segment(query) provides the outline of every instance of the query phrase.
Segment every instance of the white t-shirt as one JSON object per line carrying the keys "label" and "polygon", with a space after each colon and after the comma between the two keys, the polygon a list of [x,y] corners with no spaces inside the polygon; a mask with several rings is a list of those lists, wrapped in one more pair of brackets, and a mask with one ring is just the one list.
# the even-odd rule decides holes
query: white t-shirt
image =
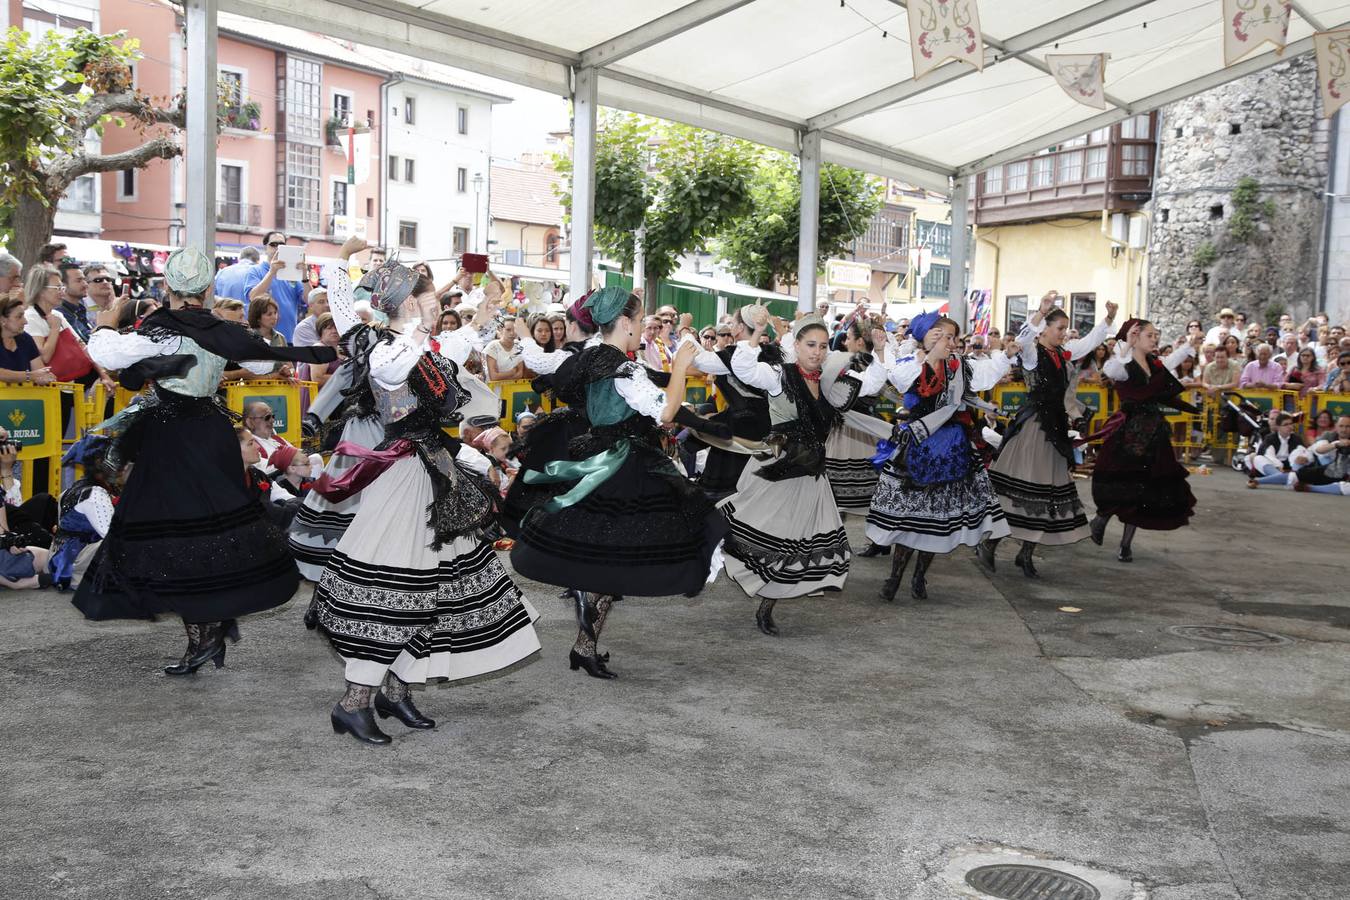
{"label": "white t-shirt", "polygon": [[494,360],[499,373],[512,369],[519,363],[522,353],[522,349],[519,342],[514,343],[511,349],[504,347],[500,340],[493,340],[484,347],[483,353]]}
{"label": "white t-shirt", "polygon": [[[36,306],[29,306],[25,311],[25,332],[36,338],[47,338],[50,334],[50,327],[47,322]],[[59,313],[55,313],[59,323],[58,331],[67,329],[71,327],[68,321]]]}

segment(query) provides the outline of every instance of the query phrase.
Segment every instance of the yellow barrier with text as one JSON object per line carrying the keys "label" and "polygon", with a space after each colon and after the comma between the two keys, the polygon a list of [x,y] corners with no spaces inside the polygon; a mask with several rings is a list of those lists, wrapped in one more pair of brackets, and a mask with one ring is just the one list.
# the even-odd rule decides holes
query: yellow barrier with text
{"label": "yellow barrier with text", "polygon": [[250,405],[260,402],[267,403],[274,417],[273,426],[275,433],[297,447],[301,443],[302,389],[308,389],[312,396],[317,386],[311,382],[293,382],[268,379],[227,384],[226,389],[226,406],[243,416]]}
{"label": "yellow barrier with text", "polygon": [[31,461],[49,459],[47,484],[34,485],[31,477],[22,478],[22,495],[26,500],[36,492],[47,492],[56,497],[60,489],[60,459],[63,452],[61,418],[61,395],[63,388],[80,388],[76,385],[18,385],[6,384],[0,387],[0,425],[8,432],[9,440],[20,446],[16,459],[25,463],[28,473],[32,471]]}

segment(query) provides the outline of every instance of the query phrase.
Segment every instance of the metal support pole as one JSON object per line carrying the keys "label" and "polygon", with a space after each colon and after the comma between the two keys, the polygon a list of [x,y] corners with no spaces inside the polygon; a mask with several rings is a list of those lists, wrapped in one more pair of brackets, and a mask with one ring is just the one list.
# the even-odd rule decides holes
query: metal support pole
{"label": "metal support pole", "polygon": [[590,289],[594,239],[595,151],[597,112],[597,71],[593,68],[574,69],[572,133],[573,145],[570,274],[570,294],[572,298],[579,297]]}
{"label": "metal support pole", "polygon": [[950,265],[948,298],[949,302],[949,316],[960,325],[964,334],[968,329],[968,319],[966,270],[970,245],[967,228],[968,224],[969,175],[956,178],[952,196]]}
{"label": "metal support pole", "polygon": [[818,130],[802,133],[800,156],[800,233],[798,275],[798,309],[809,314],[815,306],[820,186],[821,134]]}
{"label": "metal support pole", "polygon": [[186,190],[186,245],[198,248],[210,259],[214,258],[216,231],[216,199],[217,177],[216,169],[217,115],[217,0],[184,0],[187,41],[187,112],[185,136]]}

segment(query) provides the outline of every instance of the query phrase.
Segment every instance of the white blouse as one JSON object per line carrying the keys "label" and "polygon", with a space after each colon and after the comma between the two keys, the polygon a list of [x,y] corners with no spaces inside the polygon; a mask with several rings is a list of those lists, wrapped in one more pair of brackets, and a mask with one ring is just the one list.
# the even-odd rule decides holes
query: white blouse
{"label": "white blouse", "polygon": [[619,373],[629,373],[630,377],[616,377],[613,381],[616,390],[628,405],[641,415],[650,417],[659,425],[663,424],[662,417],[666,403],[666,392],[649,380],[645,366],[629,360],[620,367]]}

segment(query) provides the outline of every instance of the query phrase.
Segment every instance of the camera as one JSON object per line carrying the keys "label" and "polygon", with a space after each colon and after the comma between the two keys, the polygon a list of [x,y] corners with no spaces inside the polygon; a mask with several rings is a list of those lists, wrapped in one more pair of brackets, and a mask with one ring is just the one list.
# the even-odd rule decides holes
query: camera
{"label": "camera", "polygon": [[22,450],[22,445],[20,441],[8,440],[0,443],[0,447],[7,451],[11,446],[16,454]]}

